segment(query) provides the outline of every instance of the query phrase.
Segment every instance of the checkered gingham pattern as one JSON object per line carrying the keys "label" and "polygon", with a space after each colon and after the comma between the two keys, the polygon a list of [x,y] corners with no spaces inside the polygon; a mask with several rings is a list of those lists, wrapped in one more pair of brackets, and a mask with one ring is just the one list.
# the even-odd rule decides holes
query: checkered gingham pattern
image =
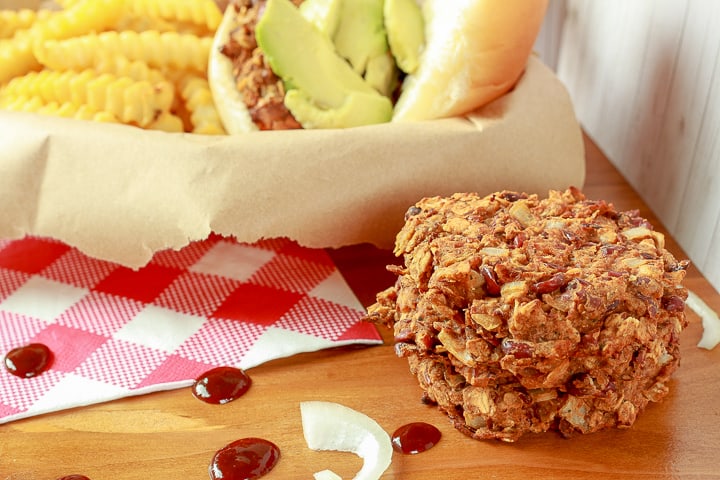
{"label": "checkered gingham pattern", "polygon": [[159,251],[145,267],[134,271],[114,263],[93,259],[59,241],[34,237],[0,242],[0,353],[3,357],[12,348],[35,342],[46,344],[56,355],[50,370],[34,378],[21,379],[0,368],[0,423],[39,414],[138,394],[190,385],[195,378],[212,367],[229,365],[247,368],[281,357],[350,343],[381,344],[381,338],[373,325],[360,321],[364,310],[324,250],[303,248],[291,241],[279,239],[243,244],[214,235],[207,240],[193,243],[178,251]]}

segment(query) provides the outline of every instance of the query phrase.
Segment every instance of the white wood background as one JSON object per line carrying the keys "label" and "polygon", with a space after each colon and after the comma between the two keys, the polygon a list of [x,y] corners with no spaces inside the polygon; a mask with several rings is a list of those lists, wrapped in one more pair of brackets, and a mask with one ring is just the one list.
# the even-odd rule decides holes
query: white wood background
{"label": "white wood background", "polygon": [[556,69],[558,76],[568,88],[580,123],[639,193],[653,211],[678,241],[689,257],[715,287],[720,291],[720,0],[551,0],[545,24],[536,44],[536,49],[545,62]]}

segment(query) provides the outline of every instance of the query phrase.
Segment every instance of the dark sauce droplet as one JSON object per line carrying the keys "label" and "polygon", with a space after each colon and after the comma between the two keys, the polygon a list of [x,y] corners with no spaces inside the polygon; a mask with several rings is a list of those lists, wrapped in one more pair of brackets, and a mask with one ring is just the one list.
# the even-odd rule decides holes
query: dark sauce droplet
{"label": "dark sauce droplet", "polygon": [[53,353],[46,345],[39,343],[32,343],[25,346],[19,347],[12,350],[6,354],[4,361],[6,369],[13,375],[24,378],[30,378],[41,374],[51,366],[53,359]]}
{"label": "dark sauce droplet", "polygon": [[217,367],[206,372],[195,380],[192,388],[192,392],[195,397],[204,402],[214,404],[224,404],[234,400],[245,394],[251,385],[251,379],[242,369],[233,367]]}
{"label": "dark sauce droplet", "polygon": [[260,438],[244,438],[231,443],[216,452],[209,467],[209,475],[212,480],[222,479],[227,480],[251,480],[259,478],[271,471],[277,465],[280,455],[280,450],[274,443]]}
{"label": "dark sauce droplet", "polygon": [[90,478],[84,475],[78,474],[73,474],[65,476],[64,476],[57,479],[58,480],[90,480]]}
{"label": "dark sauce droplet", "polygon": [[391,441],[394,450],[404,454],[415,454],[423,452],[431,448],[437,444],[441,437],[441,432],[435,426],[422,422],[413,422],[405,425],[399,428],[393,433]]}

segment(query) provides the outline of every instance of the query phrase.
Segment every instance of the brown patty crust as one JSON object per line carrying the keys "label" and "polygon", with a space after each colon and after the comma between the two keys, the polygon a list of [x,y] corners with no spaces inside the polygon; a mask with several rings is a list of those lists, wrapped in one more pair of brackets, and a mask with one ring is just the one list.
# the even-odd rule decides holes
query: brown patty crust
{"label": "brown patty crust", "polygon": [[404,267],[387,267],[398,275],[396,285],[377,295],[377,303],[369,308],[368,320],[393,327],[398,355],[406,357],[424,392],[425,400],[437,404],[459,430],[474,438],[514,441],[526,433],[557,430],[565,436],[613,427],[629,427],[649,402],[658,402],[668,393],[668,381],[680,362],[679,335],[687,323],[683,310],[688,291],[681,286],[689,262],[676,260],[664,247],[664,237],[635,211],[619,212],[610,203],[588,200],[577,188],[551,192],[547,198],[506,191],[482,197],[473,193],[423,199],[407,211],[405,225],[397,236],[395,254],[404,258]]}

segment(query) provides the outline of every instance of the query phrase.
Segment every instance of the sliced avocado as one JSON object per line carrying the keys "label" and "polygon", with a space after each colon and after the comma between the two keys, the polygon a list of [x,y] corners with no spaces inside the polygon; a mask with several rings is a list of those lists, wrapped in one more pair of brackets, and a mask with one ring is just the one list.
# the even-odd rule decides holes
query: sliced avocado
{"label": "sliced avocado", "polygon": [[381,55],[376,56],[368,60],[368,62],[364,78],[367,83],[383,95],[390,98],[397,85],[398,79],[398,70],[392,54],[389,51]]}
{"label": "sliced avocado", "polygon": [[256,39],[272,70],[287,84],[308,94],[320,107],[340,107],[349,91],[365,91],[369,93],[373,91],[364,81],[343,59],[336,54],[332,42],[301,16],[298,9],[288,0],[268,0],[264,13],[256,26]]}
{"label": "sliced avocado", "polygon": [[[334,111],[345,120],[334,122],[335,126],[343,126],[342,122],[350,122],[350,110],[359,111],[361,117],[390,121],[392,106],[389,101],[365,82],[335,50],[333,43],[301,15],[299,10],[288,0],[268,0],[263,14],[256,27],[255,33],[258,44],[274,73],[282,79],[287,89],[285,104],[304,103],[306,107],[288,106],[291,111],[295,108],[303,116],[301,108],[326,112],[327,117],[332,116]],[[379,113],[367,111],[379,108]],[[333,123],[326,119],[323,124]],[[299,122],[305,126],[302,119],[298,118]],[[390,105],[388,114],[386,105]]]}
{"label": "sliced avocado", "polygon": [[389,45],[385,28],[383,7],[385,0],[343,0],[338,26],[333,39],[337,52],[351,64],[354,70],[362,75],[369,84],[382,94],[388,96],[393,92],[397,82],[398,72],[393,56],[388,63]]}
{"label": "sliced avocado", "polygon": [[394,56],[398,66],[403,72],[411,74],[418,68],[420,55],[425,43],[424,20],[421,9],[416,0],[385,0],[384,9],[384,21],[391,52]]}
{"label": "sliced avocado", "polygon": [[336,31],[339,23],[341,5],[343,0],[305,0],[299,7],[300,12],[304,17],[318,28],[327,37],[332,38]]}
{"label": "sliced avocado", "polygon": [[301,91],[297,90],[291,90],[286,93],[285,105],[295,118],[305,128],[343,128],[389,122],[392,116],[393,105],[389,99],[376,93],[350,92],[341,106],[331,109],[319,109],[314,102]]}
{"label": "sliced avocado", "polygon": [[333,39],[337,52],[349,61],[355,71],[361,74],[365,72],[369,59],[385,53],[389,48],[383,18],[383,6],[384,0],[343,0],[338,26]]}

